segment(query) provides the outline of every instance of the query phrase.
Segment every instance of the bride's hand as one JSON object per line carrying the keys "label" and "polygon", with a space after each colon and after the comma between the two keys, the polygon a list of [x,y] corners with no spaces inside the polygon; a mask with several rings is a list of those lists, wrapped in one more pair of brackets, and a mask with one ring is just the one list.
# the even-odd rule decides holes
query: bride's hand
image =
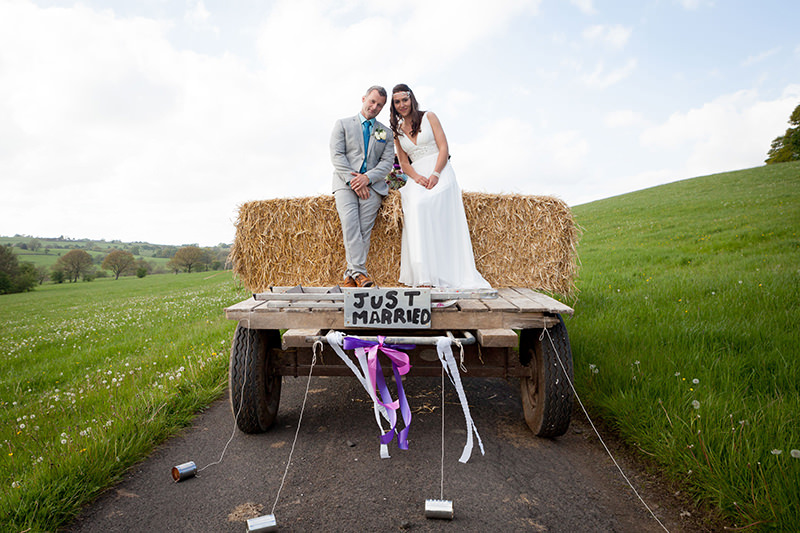
{"label": "bride's hand", "polygon": [[428,190],[433,189],[438,183],[439,179],[436,175],[431,175],[431,176],[427,178],[427,183],[426,187]]}
{"label": "bride's hand", "polygon": [[415,177],[414,180],[421,186],[425,188],[428,188],[429,179],[424,176],[420,175],[417,176],[419,177]]}

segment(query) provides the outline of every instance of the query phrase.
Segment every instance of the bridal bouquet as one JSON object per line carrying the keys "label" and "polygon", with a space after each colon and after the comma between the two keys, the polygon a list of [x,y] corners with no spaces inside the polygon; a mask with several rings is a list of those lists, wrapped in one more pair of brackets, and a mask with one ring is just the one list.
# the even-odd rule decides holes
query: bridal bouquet
{"label": "bridal bouquet", "polygon": [[398,189],[405,185],[407,178],[403,173],[398,162],[396,158],[393,167],[393,168],[390,172],[385,178],[386,181],[390,188],[391,189]]}

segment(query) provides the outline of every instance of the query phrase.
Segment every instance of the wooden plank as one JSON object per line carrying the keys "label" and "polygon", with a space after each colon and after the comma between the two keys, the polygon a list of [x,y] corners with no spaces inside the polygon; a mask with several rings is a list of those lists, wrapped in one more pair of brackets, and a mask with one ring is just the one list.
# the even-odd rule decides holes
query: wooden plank
{"label": "wooden plank", "polygon": [[321,329],[309,328],[307,329],[289,329],[285,331],[282,337],[282,349],[286,350],[287,348],[296,347],[307,347],[311,344],[306,342],[306,337],[311,336],[317,336],[321,334]]}
{"label": "wooden plank", "polygon": [[481,346],[486,347],[514,347],[518,345],[518,336],[512,329],[478,329],[476,333],[477,339]]}
{"label": "wooden plank", "polygon": [[225,308],[225,312],[248,312],[263,305],[264,302],[258,301],[251,297],[245,300]]}
{"label": "wooden plank", "polygon": [[[344,300],[344,293],[340,292],[328,293],[329,288],[323,287],[302,287],[303,292],[286,292],[297,287],[274,287],[272,292],[259,293],[254,296],[258,300],[281,300],[285,299],[298,300],[312,300],[319,299],[323,294],[327,299],[338,300]],[[497,291],[494,289],[430,289],[431,301],[440,301],[470,299],[492,299],[497,298]],[[379,287],[384,289],[408,290],[413,289],[413,287]]]}
{"label": "wooden plank", "polygon": [[[227,318],[237,320],[251,328],[258,329],[344,329],[344,317],[341,310],[325,309],[290,308],[286,309],[260,307],[252,312],[242,311],[227,314]],[[432,315],[431,329],[440,330],[518,329],[551,327],[559,322],[556,317],[549,317],[537,312],[499,312],[491,311],[485,312],[451,312],[435,311]],[[377,331],[371,328],[357,328],[361,331]]]}
{"label": "wooden plank", "polygon": [[[335,286],[331,287],[310,287],[302,286],[303,293],[292,293],[295,294],[303,294],[314,293],[318,294],[320,293],[325,294]],[[297,289],[297,286],[273,286],[271,292],[272,293],[260,293],[265,295],[279,293],[284,293],[293,289]],[[333,294],[342,294],[340,293],[330,293]]]}
{"label": "wooden plank", "polygon": [[494,299],[485,299],[479,300],[484,304],[485,304],[490,311],[505,312],[517,312],[519,307],[517,307],[498,294],[498,298]]}
{"label": "wooden plank", "polygon": [[458,305],[459,309],[463,312],[479,312],[481,313],[489,311],[489,308],[482,301],[478,300],[459,300]]}
{"label": "wooden plank", "polygon": [[458,311],[457,300],[448,300],[446,301],[440,301],[442,302],[434,301],[431,302],[431,312],[449,312]]}
{"label": "wooden plank", "polygon": [[224,309],[225,315],[227,319],[240,321],[249,319],[264,303],[257,301],[252,298],[247,299]]}
{"label": "wooden plank", "polygon": [[324,294],[318,293],[265,293],[256,295],[256,299],[260,301],[267,301],[271,302],[276,301],[315,301],[323,299],[333,301],[344,301],[344,293],[338,293]]}
{"label": "wooden plank", "polygon": [[538,310],[561,314],[573,315],[574,310],[570,307],[547,295],[535,291],[529,288],[515,288],[515,291],[525,296],[535,303],[539,308]]}
{"label": "wooden plank", "polygon": [[527,297],[522,295],[512,288],[501,288],[498,292],[502,297],[516,306],[522,312],[542,311],[542,310]]}
{"label": "wooden plank", "polygon": [[307,301],[299,302],[279,300],[275,301],[268,301],[266,307],[271,309],[276,308],[291,308],[314,309],[334,309],[343,310],[344,304],[343,302],[320,301]]}

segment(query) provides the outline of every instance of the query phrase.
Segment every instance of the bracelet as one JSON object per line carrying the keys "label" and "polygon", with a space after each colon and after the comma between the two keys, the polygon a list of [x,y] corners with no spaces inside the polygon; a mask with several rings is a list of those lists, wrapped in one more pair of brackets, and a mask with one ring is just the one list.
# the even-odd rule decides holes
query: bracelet
{"label": "bracelet", "polygon": [[434,177],[440,178],[440,173],[436,171],[435,170],[432,174],[431,172],[431,176],[436,176]]}

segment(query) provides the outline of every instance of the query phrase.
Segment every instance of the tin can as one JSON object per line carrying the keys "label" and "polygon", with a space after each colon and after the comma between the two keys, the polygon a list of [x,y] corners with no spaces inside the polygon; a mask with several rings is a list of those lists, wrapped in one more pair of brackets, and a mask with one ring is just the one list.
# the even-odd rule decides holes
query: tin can
{"label": "tin can", "polygon": [[172,467],[172,476],[176,483],[177,482],[192,477],[194,477],[197,471],[197,467],[193,461],[191,461]]}
{"label": "tin can", "polygon": [[247,520],[247,528],[248,533],[255,532],[267,532],[278,531],[277,523],[274,514],[270,514],[268,515],[263,515],[259,517]]}
{"label": "tin can", "polygon": [[443,519],[452,520],[454,515],[453,506],[453,502],[450,500],[428,499],[425,502],[425,517],[428,518]]}

